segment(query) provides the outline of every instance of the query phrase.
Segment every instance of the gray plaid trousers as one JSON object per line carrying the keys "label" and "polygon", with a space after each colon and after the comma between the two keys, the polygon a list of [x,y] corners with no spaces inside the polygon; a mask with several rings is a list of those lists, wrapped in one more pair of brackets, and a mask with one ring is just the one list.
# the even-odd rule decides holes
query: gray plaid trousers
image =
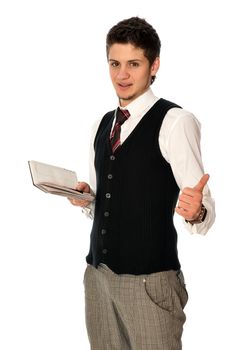
{"label": "gray plaid trousers", "polygon": [[92,350],[182,350],[181,339],[185,317],[183,310],[187,302],[188,298],[183,275],[181,271],[167,271],[145,275],[118,275],[114,273],[105,265],[101,264],[97,269],[90,265],[87,266],[84,277],[85,293],[86,323],[91,349]]}

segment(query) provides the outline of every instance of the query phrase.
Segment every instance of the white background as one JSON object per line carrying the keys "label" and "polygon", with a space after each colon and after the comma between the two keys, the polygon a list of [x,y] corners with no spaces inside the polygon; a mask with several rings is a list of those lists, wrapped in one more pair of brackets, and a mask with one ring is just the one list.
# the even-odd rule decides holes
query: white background
{"label": "white background", "polygon": [[172,100],[195,114],[202,124],[202,153],[206,171],[211,175],[209,185],[216,202],[217,218],[214,226],[206,236],[190,235],[184,228],[180,219],[176,217],[176,225],[179,232],[179,253],[190,296],[189,302],[186,308],[187,320],[183,337],[184,350],[232,349],[230,314],[232,289],[230,283],[231,275],[231,180],[229,170],[231,159],[231,37],[232,28],[229,1],[164,0],[154,1],[86,1],[56,0],[25,1],[2,0],[0,7],[0,158],[1,199],[0,222],[0,350],[60,350],[89,349],[84,319],[84,304],[83,275],[85,267],[85,257],[88,251],[91,222],[65,199],[45,194],[32,186],[27,161],[32,159],[76,170],[79,180],[88,180],[88,156],[90,131],[94,121],[116,106],[117,100],[110,82],[105,53],[105,36],[110,27],[120,20],[136,15],[143,17],[157,29],[162,42],[161,67],[153,89],[156,95]]}

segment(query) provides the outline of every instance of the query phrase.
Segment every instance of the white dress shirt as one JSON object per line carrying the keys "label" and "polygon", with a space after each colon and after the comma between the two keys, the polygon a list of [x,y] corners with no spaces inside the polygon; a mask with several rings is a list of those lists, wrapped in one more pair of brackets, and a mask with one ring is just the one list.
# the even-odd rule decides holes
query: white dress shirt
{"label": "white dress shirt", "polygon": [[[161,126],[159,137],[159,144],[162,155],[172,168],[173,174],[178,185],[181,191],[185,187],[194,187],[199,181],[204,173],[201,155],[200,144],[200,123],[192,113],[180,108],[172,108],[167,113]],[[150,87],[146,92],[125,107],[130,112],[130,116],[121,127],[121,132],[120,139],[122,144],[146,113],[159,99],[155,96]],[[192,225],[183,221],[187,229],[192,233],[206,234],[213,223],[215,219],[215,210],[214,201],[211,196],[207,184],[203,191],[203,202],[207,210],[207,214],[203,223]],[[96,178],[94,164],[94,152],[93,143],[100,120],[94,125],[90,153],[90,186],[93,193],[96,193]],[[90,217],[93,212],[93,203],[90,207]]]}

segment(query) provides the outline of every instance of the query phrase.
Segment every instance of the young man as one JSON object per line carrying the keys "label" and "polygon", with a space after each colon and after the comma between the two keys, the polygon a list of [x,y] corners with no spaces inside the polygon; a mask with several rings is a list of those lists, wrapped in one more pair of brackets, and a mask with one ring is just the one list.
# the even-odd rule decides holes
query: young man
{"label": "young man", "polygon": [[[92,350],[181,350],[181,337],[185,320],[184,307],[188,299],[177,251],[177,235],[173,222],[173,216],[175,212],[182,216],[187,229],[191,232],[205,234],[214,222],[214,204],[207,185],[208,175],[204,174],[200,149],[200,132],[199,123],[195,117],[175,104],[155,96],[150,88],[154,80],[160,64],[160,40],[154,28],[144,20],[134,17],[120,22],[111,29],[107,36],[107,56],[111,79],[119,101],[119,108],[106,114],[101,121],[94,138],[91,159],[91,186],[83,182],[77,185],[77,189],[96,194],[93,226],[91,234],[90,250],[87,259],[88,266],[85,273],[86,319],[87,328]],[[88,202],[70,199],[71,203],[78,206],[89,207],[89,212],[93,211]]]}

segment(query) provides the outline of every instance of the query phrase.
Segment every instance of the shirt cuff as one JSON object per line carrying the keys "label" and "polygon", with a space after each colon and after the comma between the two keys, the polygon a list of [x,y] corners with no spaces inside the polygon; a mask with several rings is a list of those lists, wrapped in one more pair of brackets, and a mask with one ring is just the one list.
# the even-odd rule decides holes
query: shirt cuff
{"label": "shirt cuff", "polygon": [[[91,202],[87,205],[88,206],[82,207],[82,213],[87,217],[93,220],[94,216],[95,204],[95,200]],[[95,194],[91,189],[90,192],[94,197],[95,195]]]}
{"label": "shirt cuff", "polygon": [[92,203],[87,206],[85,207],[82,207],[82,213],[87,217],[93,220],[94,216],[93,211],[94,213],[93,207],[92,209],[93,205]]}
{"label": "shirt cuff", "polygon": [[209,198],[203,200],[203,203],[207,210],[207,213],[205,219],[202,223],[191,224],[190,222],[185,222],[187,221],[183,220],[185,226],[190,233],[195,234],[195,233],[198,234],[205,235],[213,224],[215,220],[215,210],[214,201],[212,198],[208,199]]}

